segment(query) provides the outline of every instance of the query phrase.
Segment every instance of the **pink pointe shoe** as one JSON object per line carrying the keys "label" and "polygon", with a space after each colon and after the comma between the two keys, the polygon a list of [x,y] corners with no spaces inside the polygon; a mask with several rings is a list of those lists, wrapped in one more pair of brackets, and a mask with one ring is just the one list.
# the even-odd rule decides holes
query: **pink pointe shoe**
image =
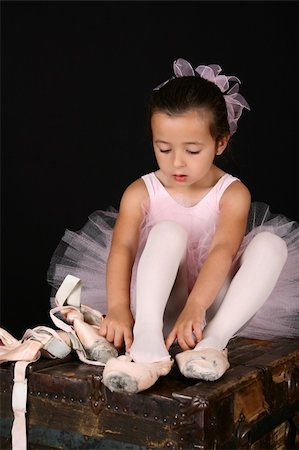
{"label": "pink pointe shoe", "polygon": [[122,355],[117,358],[113,358],[108,361],[103,372],[103,383],[111,392],[136,393],[145,390],[153,386],[160,376],[166,376],[170,371],[174,361],[172,360],[161,361],[152,363],[135,363],[129,355]]}
{"label": "pink pointe shoe", "polygon": [[73,347],[77,349],[84,349],[88,360],[94,361],[98,361],[104,364],[110,359],[118,356],[118,351],[114,346],[103,337],[99,335],[98,330],[99,328],[96,321],[98,319],[93,312],[93,310],[88,310],[86,306],[82,305],[82,311],[74,307],[65,307],[61,308],[61,314],[65,317],[66,321],[72,325],[76,333],[76,337],[71,335]]}
{"label": "pink pointe shoe", "polygon": [[180,371],[185,377],[190,378],[200,379],[208,381],[214,381],[220,378],[230,366],[227,355],[228,353],[227,349],[221,350],[210,348],[204,348],[196,350],[190,350],[182,352],[176,355],[176,360]]}

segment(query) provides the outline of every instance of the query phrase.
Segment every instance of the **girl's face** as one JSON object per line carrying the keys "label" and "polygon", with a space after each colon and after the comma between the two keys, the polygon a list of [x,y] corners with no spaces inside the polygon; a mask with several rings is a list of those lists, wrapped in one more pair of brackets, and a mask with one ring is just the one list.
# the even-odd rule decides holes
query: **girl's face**
{"label": "girl's face", "polygon": [[209,177],[210,171],[213,166],[213,162],[216,154],[221,154],[224,150],[230,137],[226,137],[217,144],[210,133],[209,124],[209,115],[203,111],[202,114],[194,110],[190,110],[180,115],[171,116],[162,112],[157,112],[152,115],[151,122],[154,149],[156,158],[161,171],[171,185],[189,186],[197,182],[204,181]]}

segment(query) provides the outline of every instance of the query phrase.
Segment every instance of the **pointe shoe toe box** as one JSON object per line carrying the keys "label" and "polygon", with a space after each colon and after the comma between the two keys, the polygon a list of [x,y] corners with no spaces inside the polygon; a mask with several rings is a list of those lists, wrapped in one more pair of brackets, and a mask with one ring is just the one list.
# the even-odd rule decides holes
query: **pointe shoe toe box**
{"label": "pointe shoe toe box", "polygon": [[107,388],[108,387],[111,392],[117,392],[136,393],[139,391],[138,387],[138,383],[136,379],[129,374],[119,371],[110,371],[107,375],[103,376],[103,382]]}
{"label": "pointe shoe toe box", "polygon": [[145,390],[154,385],[157,380],[160,376],[164,376],[168,374],[173,364],[173,361],[163,361],[155,363],[136,363],[128,356],[123,355],[117,358],[110,359],[105,366],[103,373],[103,383],[109,390],[113,391],[131,393],[136,393]]}
{"label": "pointe shoe toe box", "polygon": [[94,361],[99,361],[103,363],[107,363],[111,358],[115,358],[118,356],[118,352],[114,346],[104,338],[100,336],[99,337],[90,348],[85,348],[86,353],[88,358]]}
{"label": "pointe shoe toe box", "polygon": [[207,381],[214,381],[220,378],[230,366],[227,357],[227,349],[223,350],[224,351],[213,349],[199,349],[197,350],[192,350],[183,352],[176,355],[176,360],[182,374],[188,378],[201,379]]}

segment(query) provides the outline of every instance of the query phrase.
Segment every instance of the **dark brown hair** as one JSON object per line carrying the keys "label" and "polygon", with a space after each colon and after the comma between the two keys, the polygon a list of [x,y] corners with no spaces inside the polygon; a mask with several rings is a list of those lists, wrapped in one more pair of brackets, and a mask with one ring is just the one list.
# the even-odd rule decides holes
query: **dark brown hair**
{"label": "dark brown hair", "polygon": [[153,91],[149,104],[149,120],[155,112],[162,112],[171,115],[179,115],[190,110],[206,111],[210,113],[211,118],[210,125],[210,130],[211,136],[215,139],[216,143],[227,134],[229,133],[229,126],[227,118],[227,111],[225,101],[221,90],[213,83],[198,76],[185,76],[172,79],[159,89]]}

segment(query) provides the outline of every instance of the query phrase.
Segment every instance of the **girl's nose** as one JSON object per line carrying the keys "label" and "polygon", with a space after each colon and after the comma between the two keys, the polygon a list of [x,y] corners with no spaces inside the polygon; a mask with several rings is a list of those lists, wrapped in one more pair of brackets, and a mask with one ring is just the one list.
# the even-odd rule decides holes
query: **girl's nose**
{"label": "girl's nose", "polygon": [[173,166],[176,168],[184,167],[185,166],[184,159],[182,155],[178,153],[174,154],[173,162]]}

